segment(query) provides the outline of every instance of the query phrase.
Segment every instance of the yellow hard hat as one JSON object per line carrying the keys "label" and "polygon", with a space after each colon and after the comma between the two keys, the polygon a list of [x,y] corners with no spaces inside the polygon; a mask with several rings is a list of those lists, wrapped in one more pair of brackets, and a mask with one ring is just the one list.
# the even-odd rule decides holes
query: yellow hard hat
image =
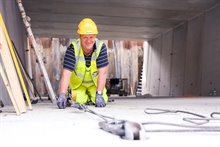
{"label": "yellow hard hat", "polygon": [[98,32],[97,27],[95,23],[92,19],[88,18],[84,18],[83,21],[82,19],[78,26],[78,29],[77,33],[80,34],[98,34]]}

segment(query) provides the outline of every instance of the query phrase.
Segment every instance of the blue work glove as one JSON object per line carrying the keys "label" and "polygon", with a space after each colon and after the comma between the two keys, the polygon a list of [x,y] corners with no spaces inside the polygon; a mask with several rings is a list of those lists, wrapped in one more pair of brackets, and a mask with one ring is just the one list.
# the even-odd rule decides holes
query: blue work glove
{"label": "blue work glove", "polygon": [[57,100],[57,105],[59,109],[65,109],[66,107],[66,103],[67,101],[65,93],[60,93]]}
{"label": "blue work glove", "polygon": [[100,94],[96,93],[95,104],[96,107],[105,107],[106,105],[103,97],[102,94]]}

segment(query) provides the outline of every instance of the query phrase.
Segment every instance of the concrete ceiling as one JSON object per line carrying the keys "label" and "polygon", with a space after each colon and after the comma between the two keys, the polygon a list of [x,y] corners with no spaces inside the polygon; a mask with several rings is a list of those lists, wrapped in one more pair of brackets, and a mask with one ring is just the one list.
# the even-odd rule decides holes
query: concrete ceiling
{"label": "concrete ceiling", "polygon": [[170,29],[194,17],[203,13],[207,10],[212,8],[218,4],[220,0],[23,0],[23,4],[26,11],[27,15],[31,17],[31,25],[35,36],[75,38],[77,37],[76,32],[77,26],[80,20],[85,17],[91,17],[97,24],[100,32],[97,38],[103,39],[126,40],[149,40]]}

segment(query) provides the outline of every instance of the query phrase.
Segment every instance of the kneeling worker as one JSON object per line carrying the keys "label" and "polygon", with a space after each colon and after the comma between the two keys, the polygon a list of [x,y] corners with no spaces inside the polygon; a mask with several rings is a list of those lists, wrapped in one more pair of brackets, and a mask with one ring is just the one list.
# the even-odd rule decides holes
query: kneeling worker
{"label": "kneeling worker", "polygon": [[69,85],[72,91],[72,97],[73,101],[78,103],[83,104],[93,103],[96,107],[105,107],[107,103],[108,99],[105,86],[109,61],[108,63],[107,49],[106,45],[101,41],[96,38],[96,36],[98,33],[97,27],[95,23],[91,18],[85,18],[79,23],[77,32],[79,37],[76,41],[73,41],[67,49],[65,54],[62,75],[60,83],[58,99],[57,100],[57,104],[60,109],[66,109],[66,93]]}

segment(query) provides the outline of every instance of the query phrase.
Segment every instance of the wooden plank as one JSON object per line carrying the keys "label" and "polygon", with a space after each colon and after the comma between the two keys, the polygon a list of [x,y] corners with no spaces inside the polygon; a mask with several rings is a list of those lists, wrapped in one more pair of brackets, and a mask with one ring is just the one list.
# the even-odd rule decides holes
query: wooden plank
{"label": "wooden plank", "polygon": [[26,107],[22,92],[19,82],[19,80],[16,71],[11,54],[10,53],[9,49],[4,33],[3,29],[0,24],[0,42],[2,46],[1,53],[2,61],[5,66],[6,75],[8,76],[9,83],[11,87],[12,94],[14,95],[19,109],[21,113],[26,112]]}
{"label": "wooden plank", "polygon": [[1,15],[0,16],[0,23],[4,32],[6,40],[7,40],[8,45],[12,58],[14,62],[15,67],[20,81],[21,85],[27,101],[30,109],[32,110],[32,106],[30,100],[29,95],[27,91],[26,86],[24,82],[24,80],[22,76],[18,62],[13,49],[12,45],[11,40],[7,31],[6,26],[3,19]]}
{"label": "wooden plank", "polygon": [[[3,80],[5,86],[7,90],[12,103],[14,108],[15,108],[16,114],[18,115],[22,114],[21,113],[18,106],[17,102],[13,94],[10,86],[6,75],[3,68],[1,61],[0,64],[0,74]],[[0,51],[1,49],[1,43],[0,45]]]}
{"label": "wooden plank", "polygon": [[20,12],[25,26],[28,33],[28,35],[30,39],[34,50],[40,66],[40,68],[43,74],[44,81],[50,97],[53,103],[57,102],[56,101],[54,92],[50,81],[44,65],[41,55],[38,49],[37,48],[37,44],[34,36],[29,22],[28,22],[26,14],[23,6],[21,0],[17,0],[17,2],[19,9]]}

